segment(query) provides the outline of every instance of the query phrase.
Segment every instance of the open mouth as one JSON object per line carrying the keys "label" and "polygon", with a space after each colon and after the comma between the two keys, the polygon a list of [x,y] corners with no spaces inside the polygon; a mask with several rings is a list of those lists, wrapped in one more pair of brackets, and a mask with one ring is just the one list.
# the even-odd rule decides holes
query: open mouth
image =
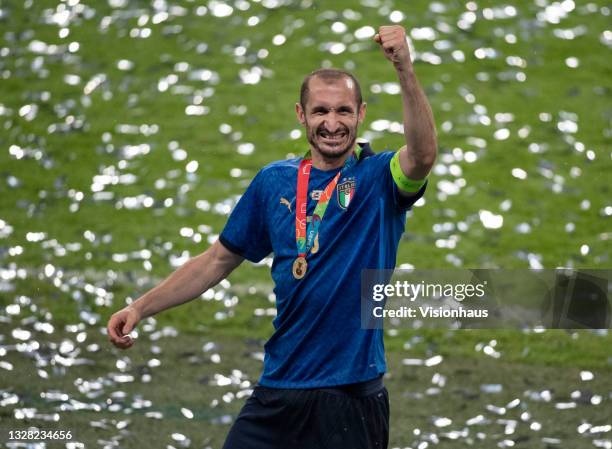
{"label": "open mouth", "polygon": [[332,145],[337,145],[341,143],[346,139],[347,133],[343,131],[342,132],[330,133],[326,131],[320,131],[319,134],[320,138],[327,144]]}

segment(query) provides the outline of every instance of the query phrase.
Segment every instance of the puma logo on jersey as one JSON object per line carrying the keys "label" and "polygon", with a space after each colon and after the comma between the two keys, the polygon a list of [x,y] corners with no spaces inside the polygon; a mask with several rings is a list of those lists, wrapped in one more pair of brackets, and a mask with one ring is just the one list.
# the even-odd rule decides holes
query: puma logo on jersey
{"label": "puma logo on jersey", "polygon": [[291,204],[288,200],[283,197],[281,197],[280,200],[280,204],[286,205],[288,209],[291,214]]}

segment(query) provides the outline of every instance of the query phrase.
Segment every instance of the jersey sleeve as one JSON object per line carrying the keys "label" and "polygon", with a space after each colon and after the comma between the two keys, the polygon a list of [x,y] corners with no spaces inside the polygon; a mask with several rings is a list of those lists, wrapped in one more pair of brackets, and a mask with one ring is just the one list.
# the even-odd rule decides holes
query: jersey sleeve
{"label": "jersey sleeve", "polygon": [[394,204],[399,210],[404,211],[408,210],[424,195],[428,181],[413,195],[407,196],[400,193],[399,189],[392,176],[390,165],[391,160],[395,153],[392,151],[385,151],[370,157],[375,160],[375,169],[377,174],[377,178],[382,181],[383,194],[386,199]]}
{"label": "jersey sleeve", "polygon": [[260,171],[254,178],[245,192],[241,197],[231,213],[219,239],[226,248],[252,262],[258,262],[272,252],[272,248],[266,219],[264,195],[265,191],[264,179],[265,175]]}

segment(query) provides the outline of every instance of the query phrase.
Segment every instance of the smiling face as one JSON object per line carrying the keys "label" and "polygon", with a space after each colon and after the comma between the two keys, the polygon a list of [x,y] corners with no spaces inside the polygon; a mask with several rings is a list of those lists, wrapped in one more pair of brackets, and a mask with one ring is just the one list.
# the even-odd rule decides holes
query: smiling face
{"label": "smiling face", "polygon": [[315,77],[309,81],[307,102],[304,109],[300,104],[296,104],[296,111],[298,119],[306,129],[307,138],[313,152],[318,152],[325,160],[338,160],[349,154],[353,148],[356,140],[358,127],[365,116],[365,102],[358,106],[353,81],[347,77],[335,80],[325,80]]}

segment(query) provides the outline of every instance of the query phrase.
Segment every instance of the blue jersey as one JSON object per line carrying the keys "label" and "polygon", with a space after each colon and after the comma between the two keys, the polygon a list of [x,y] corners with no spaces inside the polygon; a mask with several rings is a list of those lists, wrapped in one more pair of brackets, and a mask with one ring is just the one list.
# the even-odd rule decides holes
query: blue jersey
{"label": "blue jersey", "polygon": [[[275,330],[265,346],[264,368],[259,383],[264,386],[282,388],[309,388],[333,386],[371,380],[386,371],[382,329],[361,329],[360,281],[362,269],[394,269],[398,245],[404,229],[406,212],[424,192],[426,185],[414,197],[401,197],[390,173],[390,162],[393,152],[374,154],[366,146],[356,164],[342,172],[319,229],[315,252],[307,255],[308,268],[304,279],[295,279],[292,273],[293,263],[297,256],[295,232],[295,213],[297,174],[301,158],[273,162],[259,171],[232,212],[219,239],[227,248],[255,263],[273,252],[272,276],[275,286],[277,314],[273,322]],[[321,171],[313,166],[309,177],[307,216],[312,216],[319,194],[342,168]]]}

